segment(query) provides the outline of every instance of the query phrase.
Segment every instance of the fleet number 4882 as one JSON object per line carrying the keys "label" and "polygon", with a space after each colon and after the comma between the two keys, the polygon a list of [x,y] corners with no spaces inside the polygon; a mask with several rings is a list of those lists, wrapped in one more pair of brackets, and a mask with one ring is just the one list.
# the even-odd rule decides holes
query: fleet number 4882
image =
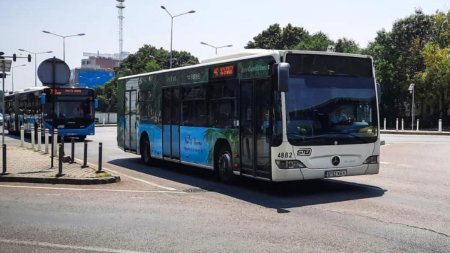
{"label": "fleet number 4882", "polygon": [[292,158],[293,154],[292,152],[281,152],[278,154],[278,158]]}

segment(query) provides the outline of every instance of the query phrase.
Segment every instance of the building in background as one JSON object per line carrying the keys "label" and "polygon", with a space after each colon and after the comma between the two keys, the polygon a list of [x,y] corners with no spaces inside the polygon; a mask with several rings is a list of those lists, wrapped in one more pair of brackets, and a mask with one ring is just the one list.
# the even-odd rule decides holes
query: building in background
{"label": "building in background", "polygon": [[[87,59],[82,59],[80,68],[76,68],[72,70],[70,84],[79,87],[83,87],[94,88],[98,86],[103,85],[115,77],[114,68],[118,67],[120,62],[119,58],[119,54],[111,54],[89,53],[83,53],[83,56],[87,56]],[[128,52],[124,52],[126,58],[129,54]]]}

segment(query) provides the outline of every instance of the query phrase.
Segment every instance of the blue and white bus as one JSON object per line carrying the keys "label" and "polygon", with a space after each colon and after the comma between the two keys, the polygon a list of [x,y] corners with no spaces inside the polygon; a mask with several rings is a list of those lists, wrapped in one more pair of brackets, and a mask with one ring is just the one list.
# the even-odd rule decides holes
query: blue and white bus
{"label": "blue and white bus", "polygon": [[12,134],[18,134],[20,130],[20,126],[24,126],[25,133],[30,133],[33,126],[36,132],[38,127],[53,130],[53,107],[52,103],[55,98],[55,125],[58,130],[58,136],[63,137],[77,137],[82,140],[88,135],[95,135],[95,124],[94,109],[95,103],[94,90],[89,88],[67,87],[59,87],[54,89],[47,87],[34,87],[29,89],[19,90],[5,96],[5,129]]}
{"label": "blue and white bus", "polygon": [[379,172],[380,139],[379,132],[378,94],[372,59],[368,56],[338,53],[282,50],[246,50],[239,53],[207,60],[197,65],[118,78],[118,121],[117,136],[118,146],[128,152],[140,154],[143,162],[149,163],[155,158],[214,170],[222,180],[227,181],[238,175],[277,182],[281,181],[302,180],[346,176],[374,174]]}

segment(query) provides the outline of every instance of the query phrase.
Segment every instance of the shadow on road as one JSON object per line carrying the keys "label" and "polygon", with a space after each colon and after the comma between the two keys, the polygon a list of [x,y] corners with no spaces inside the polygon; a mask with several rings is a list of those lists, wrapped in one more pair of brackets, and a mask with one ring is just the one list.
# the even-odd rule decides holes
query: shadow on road
{"label": "shadow on road", "polygon": [[243,177],[239,177],[234,185],[226,185],[214,179],[213,172],[203,169],[184,165],[169,163],[161,161],[155,161],[152,166],[147,166],[141,163],[139,158],[131,158],[127,159],[117,159],[108,162],[110,163],[128,169],[180,183],[192,186],[191,188],[184,190],[188,192],[197,192],[208,191],[220,193],[231,197],[269,208],[275,209],[280,213],[285,213],[290,211],[284,209],[290,208],[360,199],[380,197],[387,191],[375,186],[346,182],[331,179],[323,180],[301,181],[281,183],[272,183],[250,179]]}

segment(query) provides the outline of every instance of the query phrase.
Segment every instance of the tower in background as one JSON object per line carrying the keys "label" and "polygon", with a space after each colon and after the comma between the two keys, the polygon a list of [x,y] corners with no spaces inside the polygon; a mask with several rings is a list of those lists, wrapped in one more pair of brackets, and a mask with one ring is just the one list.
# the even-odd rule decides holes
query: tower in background
{"label": "tower in background", "polygon": [[122,56],[123,48],[123,20],[124,18],[123,13],[123,9],[125,8],[124,4],[125,0],[116,0],[117,2],[116,6],[118,9],[119,30],[119,60],[120,62],[123,58]]}

